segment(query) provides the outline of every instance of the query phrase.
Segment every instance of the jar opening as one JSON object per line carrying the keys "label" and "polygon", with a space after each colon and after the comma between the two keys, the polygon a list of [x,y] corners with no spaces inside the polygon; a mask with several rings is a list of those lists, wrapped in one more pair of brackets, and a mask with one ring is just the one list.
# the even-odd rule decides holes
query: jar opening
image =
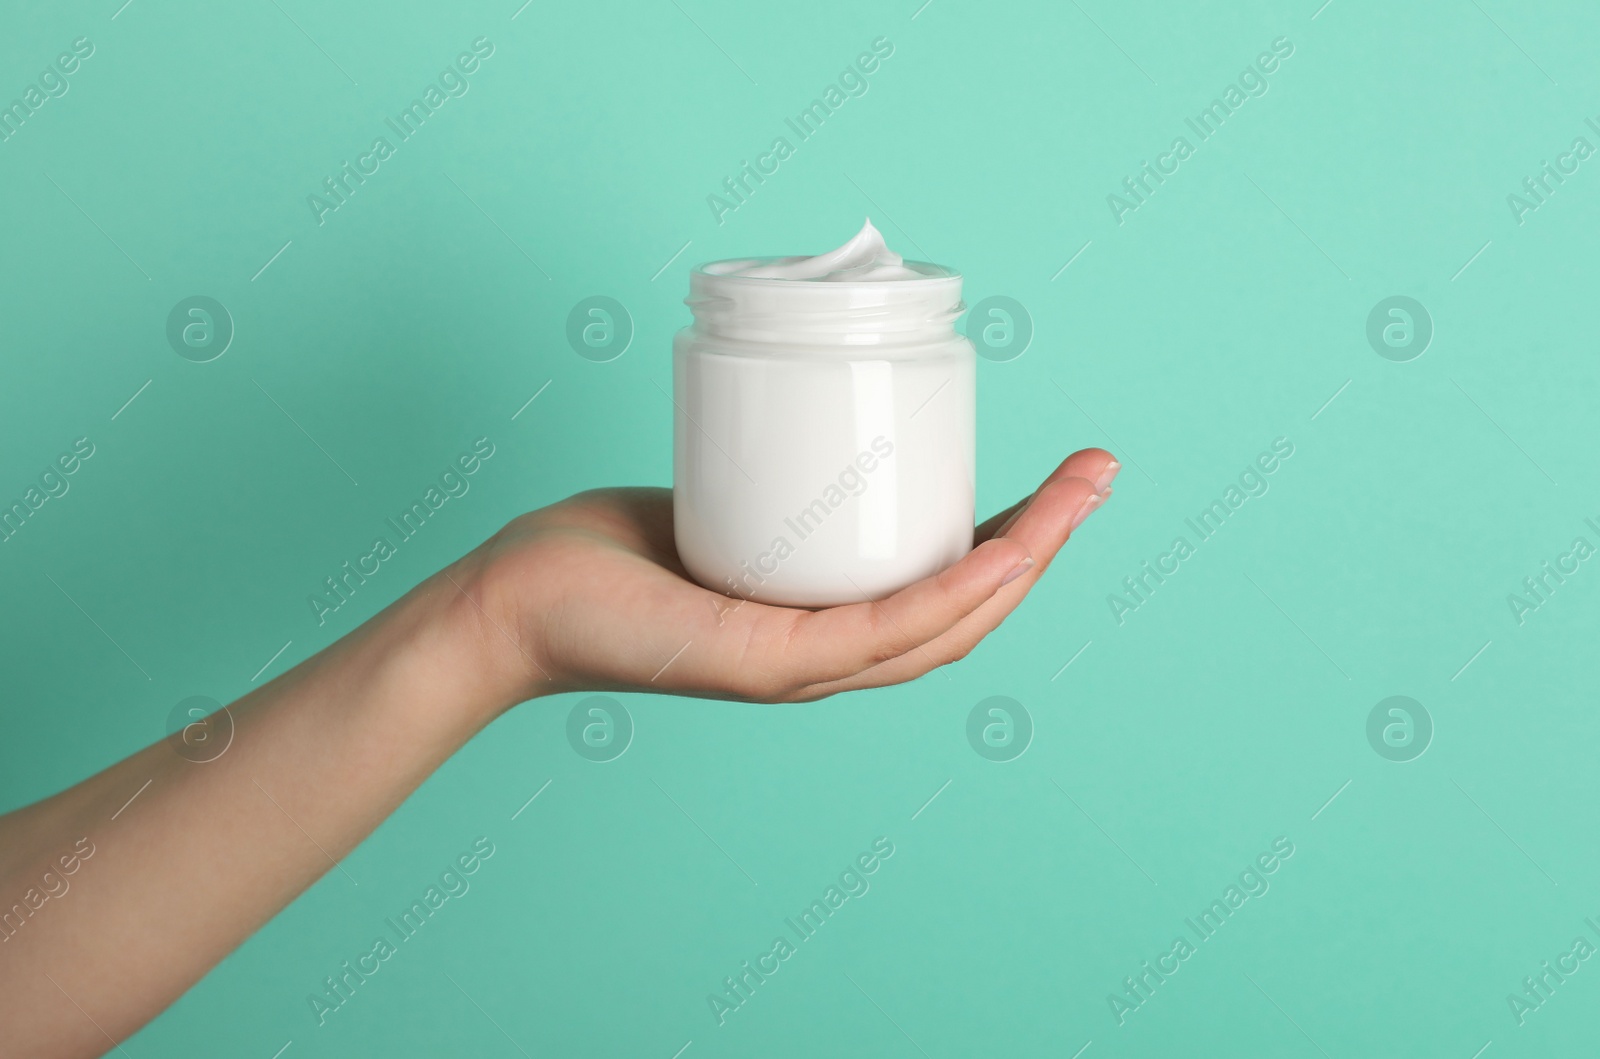
{"label": "jar opening", "polygon": [[726,274],[762,262],[783,258],[729,260],[706,263],[691,271],[689,296],[685,301],[694,315],[694,328],[704,334],[743,342],[848,346],[880,346],[936,342],[952,337],[955,321],[966,308],[961,299],[962,276],[956,270],[926,262],[904,262],[908,266],[926,274],[915,278],[841,281],[759,278]]}

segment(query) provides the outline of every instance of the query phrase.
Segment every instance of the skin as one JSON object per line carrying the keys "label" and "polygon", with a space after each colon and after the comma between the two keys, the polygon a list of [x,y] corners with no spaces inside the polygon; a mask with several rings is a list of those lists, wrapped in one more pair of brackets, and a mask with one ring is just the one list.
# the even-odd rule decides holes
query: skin
{"label": "skin", "polygon": [[797,702],[910,680],[964,657],[1018,605],[1077,526],[1107,497],[1119,465],[1105,450],[1086,449],[1067,458],[1033,494],[975,529],[975,549],[957,565],[882,600],[813,611],[765,606],[710,592],[689,580],[675,553],[670,490],[597,489],[523,516],[336,643],[227,707],[235,730],[225,753],[203,764],[184,757],[165,739],[52,797],[0,817],[0,913],[37,902],[35,913],[0,922],[0,1056],[83,1057],[112,1052],[354,848],[446,759],[503,712],[531,698],[582,690],[642,690],[758,702]]}

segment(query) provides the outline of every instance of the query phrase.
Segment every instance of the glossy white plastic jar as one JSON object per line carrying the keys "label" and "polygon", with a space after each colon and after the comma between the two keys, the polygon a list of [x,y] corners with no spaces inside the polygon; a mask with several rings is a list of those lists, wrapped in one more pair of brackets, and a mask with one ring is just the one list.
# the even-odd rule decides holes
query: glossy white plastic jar
{"label": "glossy white plastic jar", "polygon": [[693,270],[688,300],[695,322],[677,334],[674,345],[674,513],[678,553],[689,573],[703,585],[735,597],[789,606],[820,607],[880,598],[959,561],[972,547],[975,477],[975,350],[953,327],[962,307],[960,274],[938,266],[912,262],[887,274],[913,277],[850,280],[860,269],[830,275],[825,282],[734,275],[801,258],[715,262]]}

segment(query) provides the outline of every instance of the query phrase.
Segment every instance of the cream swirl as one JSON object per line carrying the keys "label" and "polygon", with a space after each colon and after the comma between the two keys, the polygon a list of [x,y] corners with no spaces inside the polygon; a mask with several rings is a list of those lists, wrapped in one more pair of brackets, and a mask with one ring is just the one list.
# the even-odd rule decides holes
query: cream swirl
{"label": "cream swirl", "polygon": [[881,232],[867,219],[860,231],[842,246],[821,255],[786,257],[735,270],[725,274],[740,277],[826,282],[882,281],[927,278],[928,274],[904,264],[902,257],[888,248]]}

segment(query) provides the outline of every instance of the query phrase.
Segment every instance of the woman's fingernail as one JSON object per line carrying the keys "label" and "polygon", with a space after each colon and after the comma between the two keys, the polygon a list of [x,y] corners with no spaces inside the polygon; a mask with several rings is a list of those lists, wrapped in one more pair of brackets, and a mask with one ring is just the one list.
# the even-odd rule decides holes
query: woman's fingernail
{"label": "woman's fingernail", "polygon": [[1001,588],[1009,584],[1024,574],[1035,565],[1033,557],[1028,557],[1017,564],[1006,576],[1001,583]]}
{"label": "woman's fingernail", "polygon": [[1106,488],[1116,476],[1121,468],[1121,463],[1113,459],[1103,470],[1101,475],[1096,482],[1096,492],[1101,493],[1107,492]]}
{"label": "woman's fingernail", "polygon": [[1086,520],[1089,515],[1103,503],[1105,496],[1100,494],[1091,494],[1074,518],[1070,529],[1075,530]]}

